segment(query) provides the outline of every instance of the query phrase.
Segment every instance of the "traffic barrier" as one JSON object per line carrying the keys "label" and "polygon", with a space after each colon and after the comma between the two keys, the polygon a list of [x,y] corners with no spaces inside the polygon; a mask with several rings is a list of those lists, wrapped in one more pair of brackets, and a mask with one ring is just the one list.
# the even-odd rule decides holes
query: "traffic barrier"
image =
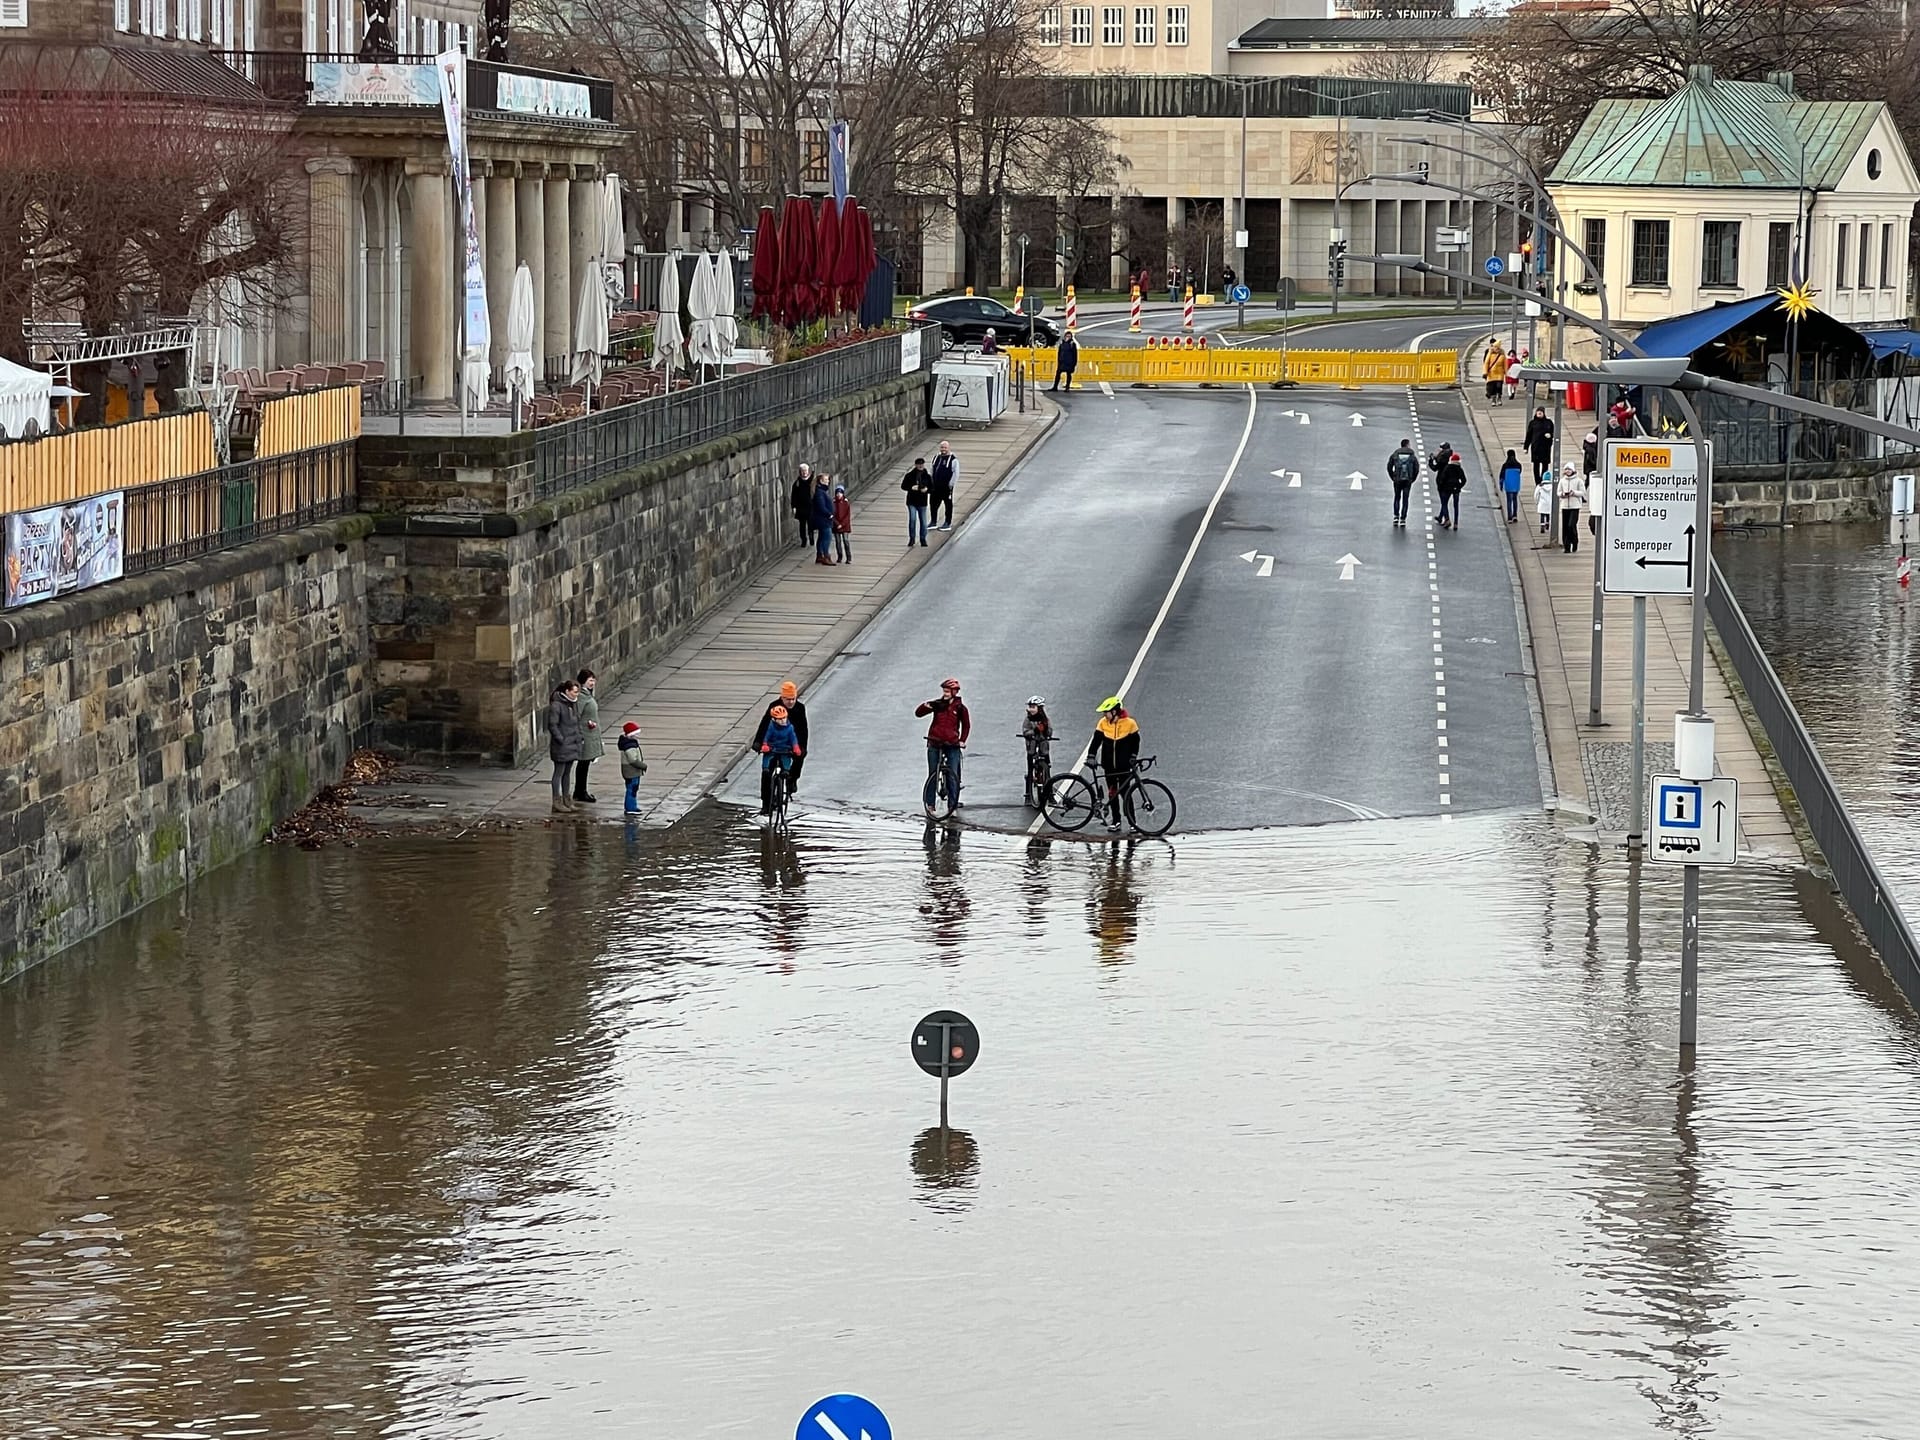
{"label": "traffic barrier", "polygon": [[1131,287],[1129,333],[1140,333],[1142,328],[1141,323],[1142,297],[1138,285]]}
{"label": "traffic barrier", "polygon": [[[1119,384],[1211,384],[1293,382],[1299,384],[1357,387],[1380,386],[1452,386],[1456,380],[1459,353],[1451,350],[1401,351],[1333,351],[1226,348],[1214,351],[1192,337],[1149,336],[1143,348],[1080,348],[1077,375],[1083,382]],[[1016,362],[1030,364],[1035,383],[1050,383],[1055,375],[1055,351],[1051,348],[1010,347],[1007,352]]]}
{"label": "traffic barrier", "polygon": [[1185,291],[1183,314],[1183,328],[1190,331],[1193,327],[1194,321],[1194,292],[1190,286]]}

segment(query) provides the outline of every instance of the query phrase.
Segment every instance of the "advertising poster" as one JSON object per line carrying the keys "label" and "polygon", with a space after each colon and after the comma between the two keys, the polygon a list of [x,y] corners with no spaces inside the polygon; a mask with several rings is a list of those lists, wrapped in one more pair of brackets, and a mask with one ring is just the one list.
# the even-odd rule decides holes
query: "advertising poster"
{"label": "advertising poster", "polygon": [[312,97],[315,104],[360,105],[433,105],[439,102],[438,78],[434,67],[420,65],[344,62],[318,62],[312,66]]}
{"label": "advertising poster", "polygon": [[10,514],[5,519],[5,571],[4,604],[8,608],[34,603],[122,577],[124,559],[123,492],[111,492],[66,505]]}

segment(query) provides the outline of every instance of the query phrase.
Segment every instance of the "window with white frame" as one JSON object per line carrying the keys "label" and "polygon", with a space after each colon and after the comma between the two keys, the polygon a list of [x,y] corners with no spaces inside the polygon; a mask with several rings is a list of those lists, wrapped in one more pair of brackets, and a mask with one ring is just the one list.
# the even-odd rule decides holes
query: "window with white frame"
{"label": "window with white frame", "polygon": [[1850,289],[1849,246],[1851,226],[1845,223],[1841,223],[1835,226],[1836,240],[1835,279],[1836,289]]}
{"label": "window with white frame", "polygon": [[1070,8],[1069,15],[1069,43],[1076,46],[1089,46],[1093,43],[1094,7],[1077,5]]}
{"label": "window with white frame", "polygon": [[1880,288],[1889,289],[1894,287],[1894,224],[1883,222],[1880,258]]}
{"label": "window with white frame", "polygon": [[1630,263],[1630,285],[1663,287],[1669,284],[1670,236],[1671,222],[1665,219],[1653,220],[1636,219],[1632,223]]}
{"label": "window with white frame", "polygon": [[1872,227],[1870,223],[1862,222],[1859,227],[1859,245],[1858,288],[1863,290],[1871,288],[1871,275]]}
{"label": "window with white frame", "polygon": [[27,24],[27,0],[0,0],[0,28],[24,28]]}
{"label": "window with white frame", "polygon": [[1703,225],[1701,284],[1703,288],[1737,288],[1739,281],[1739,243],[1741,222],[1708,220]]}
{"label": "window with white frame", "polygon": [[1167,6],[1165,29],[1165,44],[1183,46],[1188,43],[1188,26],[1189,6]]}
{"label": "window with white frame", "polygon": [[1037,37],[1040,44],[1050,46],[1058,46],[1061,42],[1061,12],[1058,6],[1043,7],[1039,12],[1037,22]]}
{"label": "window with white frame", "polygon": [[1102,10],[1101,23],[1101,43],[1106,46],[1119,46],[1125,43],[1126,10],[1124,6],[1103,6]]}
{"label": "window with white frame", "polygon": [[114,19],[115,28],[123,32],[130,31],[132,26],[131,0],[115,0]]}
{"label": "window with white frame", "polygon": [[1136,6],[1134,10],[1134,24],[1133,43],[1137,46],[1151,47],[1156,44],[1157,6]]}

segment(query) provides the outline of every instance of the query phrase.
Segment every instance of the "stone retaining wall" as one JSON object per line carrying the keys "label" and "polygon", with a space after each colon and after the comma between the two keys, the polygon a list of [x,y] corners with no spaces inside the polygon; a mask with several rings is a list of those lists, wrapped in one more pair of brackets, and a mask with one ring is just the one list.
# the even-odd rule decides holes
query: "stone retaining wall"
{"label": "stone retaining wall", "polygon": [[352,516],[24,609],[0,618],[0,980],[39,961],[259,843],[269,829],[336,777],[369,728],[370,714],[364,585],[366,518]]}
{"label": "stone retaining wall", "polygon": [[1713,500],[1725,524],[1759,523],[1776,524],[1780,518],[1782,494],[1786,493],[1788,521],[1795,524],[1870,521],[1885,516],[1892,474],[1920,471],[1920,456],[1910,455],[1882,459],[1834,462],[1796,466],[1794,480],[1785,481],[1783,466],[1717,467]]}
{"label": "stone retaining wall", "polygon": [[523,763],[544,745],[539,715],[557,678],[589,665],[610,680],[662,653],[796,535],[787,500],[796,465],[804,460],[837,476],[854,492],[874,478],[880,461],[925,427],[926,376],[913,375],[507,513],[467,513],[476,498],[521,492],[524,437],[505,437],[496,456],[472,438],[443,453],[438,470],[420,456],[391,477],[402,488],[383,498],[383,478],[363,479],[363,504],[381,507],[370,549],[369,609],[375,658],[375,730],[380,743],[414,754]]}

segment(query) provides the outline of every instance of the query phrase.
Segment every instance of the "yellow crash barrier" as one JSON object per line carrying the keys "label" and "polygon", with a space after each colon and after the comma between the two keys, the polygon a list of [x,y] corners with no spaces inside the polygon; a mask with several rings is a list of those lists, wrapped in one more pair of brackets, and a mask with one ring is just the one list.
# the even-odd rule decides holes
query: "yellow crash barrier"
{"label": "yellow crash barrier", "polygon": [[[1452,350],[1376,351],[1289,350],[1216,347],[1206,349],[1080,348],[1076,377],[1084,383],[1211,384],[1268,383],[1279,381],[1352,387],[1375,385],[1453,385],[1458,377],[1458,353]],[[1055,376],[1056,352],[1051,348],[1008,347],[1006,353],[1017,363],[1028,364],[1033,380],[1049,383]]]}

